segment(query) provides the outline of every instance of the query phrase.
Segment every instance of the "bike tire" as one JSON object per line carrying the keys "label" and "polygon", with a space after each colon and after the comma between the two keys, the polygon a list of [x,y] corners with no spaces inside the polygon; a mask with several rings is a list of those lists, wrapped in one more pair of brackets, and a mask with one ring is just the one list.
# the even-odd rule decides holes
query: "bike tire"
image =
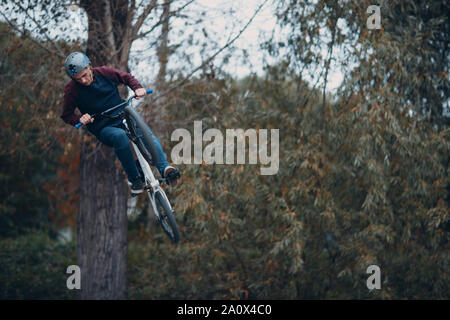
{"label": "bike tire", "polygon": [[[159,161],[158,156],[154,142],[152,137],[150,133],[147,129],[147,125],[138,112],[131,106],[127,106],[124,110],[125,114],[125,118],[127,122],[131,134],[135,139],[134,141],[145,159],[151,166],[155,166]],[[139,135],[138,128],[139,130],[142,134]]]}
{"label": "bike tire", "polygon": [[155,195],[155,200],[157,209],[160,217],[159,221],[164,231],[173,243],[178,243],[180,237],[177,225],[171,209],[165,198],[159,191]]}

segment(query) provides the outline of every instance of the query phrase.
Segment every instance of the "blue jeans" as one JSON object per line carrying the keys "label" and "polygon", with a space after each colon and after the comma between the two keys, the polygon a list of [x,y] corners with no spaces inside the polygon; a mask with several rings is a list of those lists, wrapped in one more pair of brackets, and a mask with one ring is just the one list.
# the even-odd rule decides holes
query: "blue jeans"
{"label": "blue jeans", "polygon": [[[140,176],[131,148],[128,136],[126,134],[124,129],[120,126],[107,126],[101,129],[97,137],[101,142],[110,147],[114,148],[115,153],[122,165],[127,175],[129,181],[136,181]],[[169,164],[163,151],[160,142],[154,135],[149,126],[147,127],[153,139],[158,155],[158,163],[155,164],[162,177],[165,167],[169,165]]]}

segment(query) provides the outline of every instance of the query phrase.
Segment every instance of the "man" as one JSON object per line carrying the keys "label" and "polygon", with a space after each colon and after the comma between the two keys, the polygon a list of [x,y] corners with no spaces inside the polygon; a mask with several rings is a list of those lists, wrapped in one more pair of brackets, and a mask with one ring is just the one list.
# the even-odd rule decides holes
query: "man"
{"label": "man", "polygon": [[[146,91],[131,74],[106,66],[93,68],[88,57],[80,52],[73,52],[66,58],[65,67],[66,72],[72,79],[66,86],[64,90],[64,107],[61,117],[65,122],[74,126],[80,122],[87,126],[87,129],[106,145],[113,148],[125,171],[131,184],[131,195],[136,195],[144,191],[142,178],[136,165],[127,136],[120,120],[112,120],[107,118],[99,119],[93,119],[91,115],[104,111],[123,102],[119,94],[117,84],[124,84],[130,87],[135,93],[138,99],[146,95]],[[156,166],[162,177],[175,177],[171,182],[172,187],[177,184],[175,173],[176,169],[168,163],[159,141],[153,134],[149,127],[150,132],[157,150],[159,160]],[[73,113],[77,107],[80,111],[81,115]],[[125,105],[121,110],[117,110],[116,114],[124,109]]]}

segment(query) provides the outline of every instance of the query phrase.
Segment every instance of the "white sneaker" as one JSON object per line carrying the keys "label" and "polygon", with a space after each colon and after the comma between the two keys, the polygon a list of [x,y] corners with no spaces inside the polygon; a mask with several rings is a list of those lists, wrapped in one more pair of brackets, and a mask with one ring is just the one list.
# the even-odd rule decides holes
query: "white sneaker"
{"label": "white sneaker", "polygon": [[[164,169],[164,178],[165,178],[172,172],[176,170],[178,170],[174,167],[169,165]],[[171,180],[170,183],[171,186],[176,186],[177,184],[177,180],[178,178]]]}
{"label": "white sneaker", "polygon": [[131,189],[131,193],[132,195],[136,195],[142,193],[144,190],[142,181],[140,179],[130,183],[132,184]]}

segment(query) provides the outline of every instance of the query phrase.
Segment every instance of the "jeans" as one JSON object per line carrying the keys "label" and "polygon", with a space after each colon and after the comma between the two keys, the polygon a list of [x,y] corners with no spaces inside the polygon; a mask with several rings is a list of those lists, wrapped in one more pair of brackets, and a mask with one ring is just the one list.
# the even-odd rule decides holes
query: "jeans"
{"label": "jeans", "polygon": [[[129,139],[120,123],[118,126],[107,126],[101,129],[97,137],[101,142],[108,146],[113,148],[125,171],[130,182],[134,181],[140,178],[140,175],[136,165],[135,159],[132,152]],[[169,164],[163,151],[159,141],[148,126],[147,127],[153,139],[158,155],[158,161],[156,166],[162,177],[165,167],[169,165]]]}

